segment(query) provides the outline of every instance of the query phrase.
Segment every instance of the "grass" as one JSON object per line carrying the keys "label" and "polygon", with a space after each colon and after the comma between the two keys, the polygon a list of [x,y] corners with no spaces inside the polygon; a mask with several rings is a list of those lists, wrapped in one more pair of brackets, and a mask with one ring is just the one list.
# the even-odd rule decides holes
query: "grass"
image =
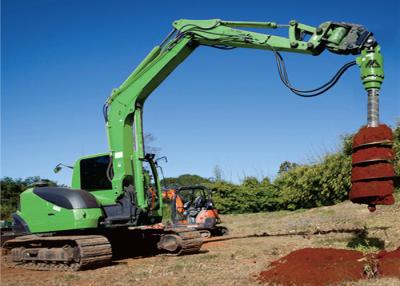
{"label": "grass", "polygon": [[364,253],[376,252],[385,248],[385,241],[377,237],[369,237],[368,234],[368,230],[364,229],[361,233],[356,233],[352,239],[348,242],[347,246],[356,250],[360,251]]}

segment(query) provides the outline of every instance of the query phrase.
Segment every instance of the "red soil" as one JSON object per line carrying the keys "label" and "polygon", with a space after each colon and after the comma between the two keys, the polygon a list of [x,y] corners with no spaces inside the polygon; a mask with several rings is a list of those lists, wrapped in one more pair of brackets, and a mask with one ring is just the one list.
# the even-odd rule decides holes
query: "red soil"
{"label": "red soil", "polygon": [[399,277],[400,279],[400,246],[397,250],[390,252],[383,251],[379,253],[376,257],[379,261],[379,266],[380,274],[383,276]]}
{"label": "red soil", "polygon": [[377,127],[362,127],[354,137],[353,140],[353,148],[355,148],[361,145],[375,142],[388,141],[392,141],[393,139],[393,133],[390,127],[386,125],[382,124]]}
{"label": "red soil", "polygon": [[[394,167],[391,161],[394,157],[394,153],[391,146],[382,144],[384,142],[393,141],[393,134],[391,128],[382,124],[377,127],[362,127],[353,139],[353,148],[352,161],[353,165],[351,178],[352,186],[349,196],[352,202],[357,203],[367,204],[371,206],[372,211],[375,205],[381,204],[385,205],[394,203],[394,199],[393,195],[394,189]],[[367,145],[372,143],[374,145]]]}
{"label": "red soil", "polygon": [[376,179],[393,178],[395,174],[394,171],[394,167],[392,163],[376,163],[374,164],[370,164],[366,166],[353,166],[352,170],[351,179],[352,182],[365,180],[372,179]]}
{"label": "red soil", "polygon": [[[383,198],[389,196],[393,194],[394,187],[393,180],[386,180],[382,181],[376,181],[358,182],[352,183],[350,195],[349,194],[350,199],[353,203],[357,203],[359,199],[362,202],[362,200],[369,200],[373,201],[375,197],[376,198]],[[376,192],[379,191],[379,193]]]}
{"label": "red soil", "polygon": [[394,158],[394,152],[391,146],[373,146],[371,147],[355,150],[352,155],[352,163],[355,164],[365,162],[367,162],[371,160],[393,160]]}
{"label": "red soil", "polygon": [[317,286],[334,284],[347,281],[356,281],[367,277],[365,272],[366,266],[376,267],[378,277],[387,276],[396,277],[400,278],[400,248],[392,252],[387,252],[383,251],[374,256],[364,257],[361,252],[350,250],[324,248],[305,248],[294,252],[271,263],[271,268],[260,273],[259,278],[259,282],[275,284],[286,286],[301,285]]}

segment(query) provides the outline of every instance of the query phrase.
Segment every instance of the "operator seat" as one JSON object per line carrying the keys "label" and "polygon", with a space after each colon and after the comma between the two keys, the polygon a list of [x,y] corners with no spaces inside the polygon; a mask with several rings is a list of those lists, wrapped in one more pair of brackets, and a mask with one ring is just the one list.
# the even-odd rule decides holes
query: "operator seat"
{"label": "operator seat", "polygon": [[200,209],[204,207],[205,207],[206,201],[206,199],[201,195],[199,196],[195,199],[194,204],[195,208]]}

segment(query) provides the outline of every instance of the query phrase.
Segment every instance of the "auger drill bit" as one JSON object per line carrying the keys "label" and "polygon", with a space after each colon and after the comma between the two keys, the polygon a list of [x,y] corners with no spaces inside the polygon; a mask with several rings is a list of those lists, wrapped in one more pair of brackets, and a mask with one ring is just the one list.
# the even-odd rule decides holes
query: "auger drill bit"
{"label": "auger drill bit", "polygon": [[379,91],[384,77],[383,72],[383,59],[380,53],[380,46],[363,51],[357,62],[361,70],[361,77],[368,96],[367,125],[361,128],[354,137],[353,142],[352,167],[350,199],[353,203],[368,204],[368,209],[372,212],[376,210],[376,205],[389,205],[394,203],[393,190],[394,192],[394,179],[395,175],[393,165],[394,153],[392,149],[393,141],[393,134],[391,128],[384,124],[379,124]]}

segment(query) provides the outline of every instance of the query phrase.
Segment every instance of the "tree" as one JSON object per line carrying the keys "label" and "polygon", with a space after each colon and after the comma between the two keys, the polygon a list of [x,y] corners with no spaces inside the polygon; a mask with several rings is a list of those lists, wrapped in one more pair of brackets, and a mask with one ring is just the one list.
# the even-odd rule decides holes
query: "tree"
{"label": "tree", "polygon": [[[5,177],[0,180],[1,188],[1,219],[11,219],[11,213],[16,211],[19,200],[19,195],[25,190],[29,187],[33,185],[33,184],[42,180],[38,175],[33,177],[29,177],[24,179],[18,178],[20,179],[14,179],[9,177]],[[57,183],[52,181],[48,181],[49,185],[53,186],[57,186]]]}
{"label": "tree", "polygon": [[224,181],[223,180],[223,172],[220,166],[219,165],[215,165],[213,172],[214,174],[214,178],[216,182]]}
{"label": "tree", "polygon": [[246,188],[258,188],[260,187],[260,183],[256,177],[248,176],[250,177],[245,177],[242,183],[242,186]]}
{"label": "tree", "polygon": [[299,164],[290,162],[288,161],[283,161],[285,162],[281,163],[279,169],[278,174],[282,174],[294,169],[299,166]]}
{"label": "tree", "polygon": [[164,185],[171,187],[180,187],[185,186],[200,185],[210,183],[210,180],[197,175],[189,174],[185,174],[175,178],[173,177],[167,177],[160,182]]}
{"label": "tree", "polygon": [[271,181],[269,177],[264,177],[261,182],[260,184],[265,188],[269,187],[271,185]]}

